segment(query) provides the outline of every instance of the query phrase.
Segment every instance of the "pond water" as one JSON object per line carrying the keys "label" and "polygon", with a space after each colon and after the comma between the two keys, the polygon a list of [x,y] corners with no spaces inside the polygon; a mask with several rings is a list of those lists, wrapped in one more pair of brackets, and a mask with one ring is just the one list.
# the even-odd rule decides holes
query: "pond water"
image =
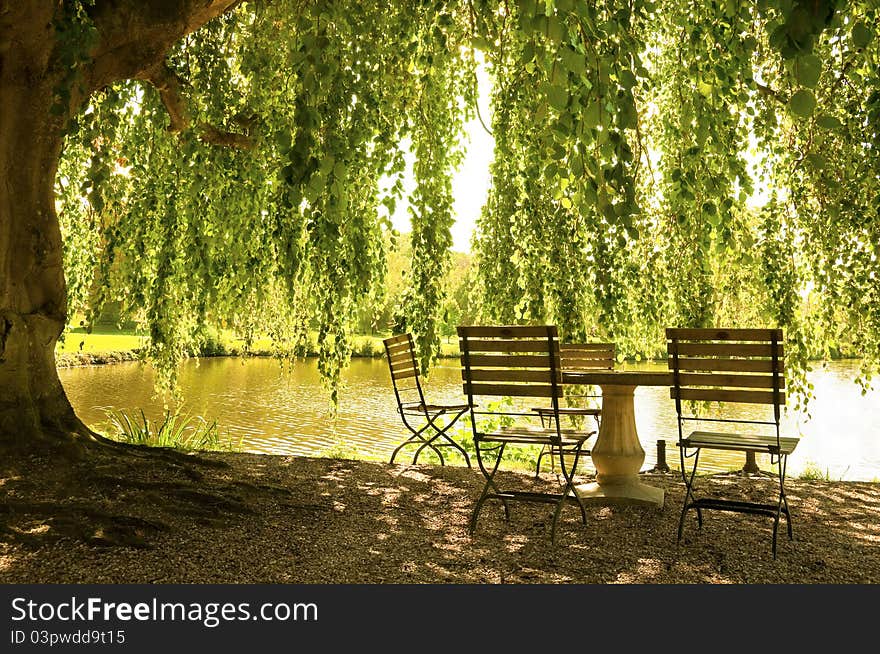
{"label": "pond water", "polygon": [[[184,362],[179,376],[183,401],[179,409],[218,423],[224,438],[249,452],[319,456],[335,451],[353,453],[363,458],[387,460],[394,449],[408,434],[399,419],[385,359],[354,359],[345,372],[338,414],[334,422],[328,403],[328,395],[321,386],[315,360],[307,360],[290,367],[268,358],[210,358]],[[788,473],[795,476],[809,470],[835,480],[880,480],[880,388],[863,395],[854,380],[858,369],[858,361],[834,361],[809,373],[816,397],[809,406],[811,417],[788,410],[783,421],[783,433],[803,437],[790,459]],[[59,369],[60,378],[77,413],[90,426],[99,429],[108,424],[106,410],[141,410],[151,421],[161,417],[165,408],[162,398],[154,395],[152,367],[135,362],[110,365]],[[676,412],[667,387],[640,387],[634,392],[637,427],[646,456],[643,470],[653,468],[657,455],[657,440],[666,440],[666,460],[673,468],[678,466]],[[462,402],[460,370],[456,359],[445,359],[434,368],[425,386],[428,402]],[[707,469],[739,469],[745,461],[743,454],[731,453],[709,458]],[[641,364],[638,369],[664,370],[663,364]],[[758,464],[765,469],[770,461],[758,457]],[[398,456],[397,462],[407,462],[411,458]],[[468,421],[461,421],[461,428],[469,428]],[[584,471],[592,469],[588,459]]]}

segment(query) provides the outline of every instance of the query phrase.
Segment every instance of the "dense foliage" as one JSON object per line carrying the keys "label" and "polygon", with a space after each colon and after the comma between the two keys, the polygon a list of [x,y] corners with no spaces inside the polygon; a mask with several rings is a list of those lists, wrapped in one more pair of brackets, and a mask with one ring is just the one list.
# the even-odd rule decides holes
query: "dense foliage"
{"label": "dense foliage", "polygon": [[319,328],[320,368],[332,389],[348,356],[350,332],[366,306],[382,302],[392,214],[403,193],[404,141],[415,156],[410,273],[397,310],[397,326],[415,331],[426,367],[441,338],[453,215],[451,176],[462,159],[462,128],[475,106],[478,50],[493,80],[491,127],[496,143],[490,194],[473,239],[476,271],[468,289],[482,321],[554,322],[567,339],[613,338],[624,355],[652,356],[662,348],[664,326],[780,325],[786,328],[795,369],[803,370],[807,358],[840,348],[865,357],[867,374],[880,358],[880,137],[880,40],[877,36],[878,2],[799,1],[489,0],[377,3],[347,0],[247,2],[186,39],[167,59],[182,87],[191,120],[180,134],[172,133],[159,91],[134,80],[102,91],[71,126],[57,184],[67,248],[66,269],[71,309],[94,317],[108,300],[121,302],[123,317],[140,319],[150,328],[150,356],[167,371],[198,342],[207,323],[254,335],[271,333],[282,352],[294,352],[309,326]]}

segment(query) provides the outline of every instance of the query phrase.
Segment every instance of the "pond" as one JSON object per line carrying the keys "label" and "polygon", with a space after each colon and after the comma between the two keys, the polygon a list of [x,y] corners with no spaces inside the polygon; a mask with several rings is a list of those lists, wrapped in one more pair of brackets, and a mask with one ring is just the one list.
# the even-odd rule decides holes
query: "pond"
{"label": "pond", "polygon": [[[182,411],[217,422],[225,439],[248,452],[318,456],[339,452],[377,460],[388,460],[393,449],[408,435],[399,419],[385,359],[354,359],[344,374],[345,388],[341,391],[339,412],[334,422],[313,358],[288,367],[271,358],[217,358],[185,361],[180,372]],[[820,364],[808,375],[817,395],[809,408],[811,417],[788,410],[783,421],[783,432],[803,437],[789,461],[789,476],[808,472],[835,480],[880,480],[880,388],[863,395],[855,380],[859,361],[846,360]],[[106,410],[143,410],[151,421],[162,417],[164,402],[154,394],[152,367],[135,362],[63,369],[58,372],[76,413],[88,424],[97,430],[108,423]],[[646,456],[643,469],[651,469],[657,460],[657,440],[666,440],[666,458],[671,467],[678,466],[676,412],[667,387],[637,387],[635,399],[637,427]],[[463,402],[459,367],[456,359],[444,359],[433,369],[425,389],[429,402]],[[707,461],[718,470],[741,468],[745,455],[730,453]],[[663,370],[661,364],[642,364],[638,369]],[[759,465],[765,469],[770,461],[758,458]],[[408,462],[411,458],[398,456],[397,462]],[[461,428],[469,428],[469,422],[461,421]],[[588,459],[584,470],[592,470]]]}

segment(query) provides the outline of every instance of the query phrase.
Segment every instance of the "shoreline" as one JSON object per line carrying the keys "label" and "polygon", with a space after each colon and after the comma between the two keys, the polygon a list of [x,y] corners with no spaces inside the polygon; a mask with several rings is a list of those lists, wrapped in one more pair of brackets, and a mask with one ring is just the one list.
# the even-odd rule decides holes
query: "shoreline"
{"label": "shoreline", "polygon": [[[86,352],[60,352],[55,355],[56,368],[70,368],[84,366],[103,365],[135,361],[147,362],[141,355],[139,350],[117,350]],[[277,356],[267,351],[260,351],[244,353],[237,351],[227,352],[208,353],[187,357],[192,359],[228,357],[241,358],[271,358]],[[626,366],[653,365],[662,365],[666,364],[666,359],[643,359],[639,360],[625,360],[619,364]],[[369,354],[358,352],[352,352],[351,359],[385,359],[385,352],[373,352]],[[862,361],[860,357],[838,357],[838,358],[810,360],[810,363],[825,363],[855,361]],[[459,355],[450,353],[444,354],[440,353],[437,360],[457,360]],[[318,357],[316,353],[311,352],[297,359],[313,359]]]}

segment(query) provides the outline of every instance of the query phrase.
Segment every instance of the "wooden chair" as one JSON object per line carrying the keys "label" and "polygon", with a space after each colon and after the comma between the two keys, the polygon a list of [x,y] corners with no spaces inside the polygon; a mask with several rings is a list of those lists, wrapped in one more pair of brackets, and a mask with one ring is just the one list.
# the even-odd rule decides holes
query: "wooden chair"
{"label": "wooden chair", "polygon": [[[575,371],[613,370],[615,363],[615,343],[581,343],[579,344],[560,344],[560,355],[563,372]],[[592,416],[596,423],[597,431],[600,425],[601,408],[597,406],[590,407],[572,406],[559,407],[560,416]],[[585,399],[592,399],[601,398],[601,395],[590,394],[582,395],[575,395],[565,391],[565,400],[571,404],[579,402]],[[551,455],[551,465],[555,471],[555,461],[549,448],[544,447],[538,455],[535,473],[535,478],[539,476],[542,457]],[[532,408],[541,416],[542,425],[546,427],[552,416],[552,407],[536,407]],[[589,435],[595,435],[595,430]]]}
{"label": "wooden chair", "polygon": [[[454,405],[430,404],[425,401],[412,335],[408,333],[394,336],[383,341],[389,366],[391,378],[397,402],[397,410],[405,426],[411,433],[410,437],[394,449],[389,463],[394,463],[395,457],[406,446],[417,445],[412,462],[416,464],[419,456],[425,448],[429,448],[436,453],[440,460],[441,465],[446,465],[439,447],[453,447],[461,452],[469,469],[471,465],[467,452],[448,435],[448,431],[469,408],[466,404]],[[446,422],[442,426],[438,421]]]}
{"label": "wooden chair", "polygon": [[[561,429],[559,403],[562,396],[562,382],[557,329],[553,326],[462,326],[458,328],[464,391],[468,398],[477,462],[487,481],[470,517],[470,532],[474,534],[481,509],[488,499],[499,499],[504,507],[506,520],[510,520],[509,501],[520,501],[550,503],[555,505],[550,539],[555,543],[557,526],[563,505],[572,500],[580,507],[582,520],[586,523],[586,512],[582,501],[575,491],[573,477],[579,458],[584,453],[583,444],[589,435],[578,431]],[[560,493],[552,493],[517,490],[501,490],[494,479],[507,446],[548,446],[558,454],[565,483]],[[523,402],[533,402],[536,397],[548,398],[552,408],[549,427],[532,424],[540,417]],[[567,466],[562,451],[572,454],[572,462]],[[494,455],[494,459],[487,467],[484,457]]]}
{"label": "wooden chair", "polygon": [[[780,436],[780,411],[785,402],[785,382],[783,368],[783,332],[779,329],[667,329],[668,366],[673,375],[671,393],[677,410],[682,475],[687,489],[678,527],[678,541],[682,538],[686,513],[691,509],[695,510],[701,528],[703,510],[722,510],[767,516],[773,518],[772,552],[775,559],[777,551],[777,530],[781,516],[785,516],[789,539],[793,539],[791,520],[784,484],[787,458],[797,446],[798,438]],[[729,450],[770,454],[772,463],[777,463],[779,488],[777,502],[765,503],[708,497],[696,498],[694,484],[700,452],[704,449]],[[701,417],[695,412],[700,401],[754,404],[772,408],[772,419],[763,420]],[[714,423],[750,425],[748,433],[726,431],[692,431],[685,437],[683,426],[684,421],[705,421]],[[685,459],[693,457],[693,469],[688,477],[685,467]]]}

